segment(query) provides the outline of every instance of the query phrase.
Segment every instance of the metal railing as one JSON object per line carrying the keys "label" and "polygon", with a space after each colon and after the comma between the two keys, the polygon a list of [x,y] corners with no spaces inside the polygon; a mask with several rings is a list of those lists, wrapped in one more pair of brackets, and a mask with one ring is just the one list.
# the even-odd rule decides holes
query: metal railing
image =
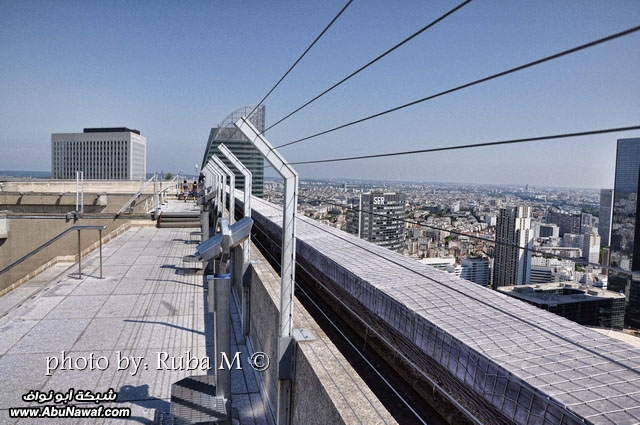
{"label": "metal railing", "polygon": [[11,269],[42,250],[51,245],[56,241],[68,233],[74,230],[78,232],[78,279],[81,279],[82,275],[81,254],[81,230],[99,230],[99,261],[100,279],[103,279],[102,266],[102,231],[106,229],[106,226],[102,225],[76,225],[70,227],[41,245],[7,266],[0,271],[0,276]]}
{"label": "metal railing", "polygon": [[[116,217],[129,208],[134,201],[141,195],[143,191],[153,180],[154,183],[157,179],[157,174],[153,174],[155,175],[153,176],[142,185],[141,186],[138,192],[131,197],[120,209],[116,214]],[[155,195],[154,193],[154,197],[155,199]]]}
{"label": "metal railing", "polygon": [[[158,200],[157,202],[159,206],[160,201],[163,197],[167,196],[166,194],[173,186],[174,188],[173,183],[176,183],[175,189],[177,190],[177,182],[179,178],[179,175],[175,175],[170,181],[166,182],[163,182],[168,186],[163,189],[159,190],[157,193]],[[160,183],[160,187],[161,187],[163,183],[161,181]],[[157,212],[157,208],[154,207],[156,210]]]}

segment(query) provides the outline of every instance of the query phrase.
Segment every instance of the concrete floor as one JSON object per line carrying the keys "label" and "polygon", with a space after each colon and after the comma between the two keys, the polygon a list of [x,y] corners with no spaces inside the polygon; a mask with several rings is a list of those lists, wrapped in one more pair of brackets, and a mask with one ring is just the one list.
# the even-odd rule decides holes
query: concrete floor
{"label": "concrete floor", "polygon": [[[9,407],[40,405],[23,401],[21,396],[31,390],[66,392],[70,388],[103,392],[111,388],[118,392],[118,401],[104,406],[130,407],[133,415],[127,419],[92,419],[89,423],[168,423],[171,384],[187,376],[208,373],[195,370],[158,370],[157,353],[165,352],[170,356],[186,358],[186,351],[200,360],[209,355],[213,369],[213,324],[211,314],[206,313],[206,294],[203,288],[203,275],[183,269],[182,256],[193,253],[196,245],[188,243],[192,229],[158,229],[154,227],[137,227],[124,233],[104,246],[104,279],[98,279],[97,253],[83,260],[83,271],[89,275],[77,280],[77,265],[67,269],[56,268],[26,284],[21,291],[0,302],[0,424],[57,423],[72,424],[87,423],[87,419],[28,419],[16,420],[9,417]],[[233,370],[233,406],[242,424],[253,425],[271,424],[271,419],[259,390],[257,373],[246,367],[241,370]],[[71,358],[105,356],[110,365],[104,370],[55,370],[47,377],[47,357],[61,357],[62,350]],[[118,353],[121,357],[130,356],[143,357],[148,367],[142,367],[134,376],[132,368],[118,371]],[[237,308],[233,306],[234,331],[232,352],[247,350],[241,341]],[[193,202],[169,206],[169,210],[193,209]]]}

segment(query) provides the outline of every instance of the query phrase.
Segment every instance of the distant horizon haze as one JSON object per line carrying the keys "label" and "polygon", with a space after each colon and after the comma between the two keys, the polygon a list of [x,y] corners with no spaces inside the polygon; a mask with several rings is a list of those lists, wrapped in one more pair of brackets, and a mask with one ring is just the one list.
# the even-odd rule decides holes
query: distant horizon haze
{"label": "distant horizon haze", "polygon": [[[421,181],[399,180],[382,180],[346,177],[331,177],[313,178],[310,177],[306,178],[300,178],[300,181],[312,180],[325,181],[337,180],[338,181],[352,181],[384,183],[399,184],[413,184],[428,185],[432,184],[466,186],[464,185],[493,186],[499,188],[523,188],[528,184],[530,189],[536,188],[553,189],[585,190],[598,191],[611,188],[597,188],[581,187],[577,186],[573,187],[543,185],[528,183],[488,183],[466,182],[442,181]],[[50,179],[51,171],[31,170],[0,170],[0,178],[5,177],[32,177],[38,179]],[[264,181],[276,181],[281,180],[280,176],[266,176]],[[169,171],[161,170],[165,176],[170,172],[174,177],[178,171]],[[153,177],[154,172],[147,173],[147,178]],[[182,174],[193,177],[193,175],[186,173]]]}

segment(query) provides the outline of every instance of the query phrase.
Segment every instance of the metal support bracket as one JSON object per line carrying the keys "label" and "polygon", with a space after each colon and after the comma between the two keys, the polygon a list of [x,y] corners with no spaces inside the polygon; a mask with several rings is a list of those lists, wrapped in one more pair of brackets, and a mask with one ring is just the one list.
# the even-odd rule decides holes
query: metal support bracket
{"label": "metal support bracket", "polygon": [[293,330],[293,338],[298,342],[312,341],[317,339],[316,335],[315,334],[311,329],[307,328],[297,328]]}
{"label": "metal support bracket", "polygon": [[301,342],[312,341],[317,339],[316,335],[308,328],[298,328],[293,330],[291,337],[280,337],[278,347],[278,379],[288,380],[292,380],[295,374],[295,359],[297,347],[297,344]]}
{"label": "metal support bracket", "polygon": [[278,350],[278,379],[283,380],[292,380],[294,375],[295,363],[295,354],[296,342],[293,337],[279,337]]}

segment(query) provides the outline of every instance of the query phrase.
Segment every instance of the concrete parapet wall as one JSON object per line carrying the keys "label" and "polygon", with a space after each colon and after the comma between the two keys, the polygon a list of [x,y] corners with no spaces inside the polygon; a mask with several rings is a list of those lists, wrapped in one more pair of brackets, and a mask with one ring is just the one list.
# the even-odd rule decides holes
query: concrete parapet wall
{"label": "concrete parapet wall", "polygon": [[[75,193],[76,191],[75,180],[49,180],[40,179],[36,180],[23,181],[13,180],[0,182],[0,192],[14,192]],[[138,192],[141,186],[141,181],[111,180],[84,180],[84,193],[103,193],[112,194],[116,193],[131,194]],[[167,181],[159,181],[159,190],[163,190],[167,189],[171,194],[175,194],[176,192],[171,193],[172,189],[178,190],[177,182],[171,183]],[[148,194],[153,193],[153,184],[149,184],[142,193]]]}
{"label": "concrete parapet wall", "polygon": [[[22,213],[63,214],[68,212],[75,211],[76,201],[76,193],[24,192],[0,192],[0,210],[6,210],[15,213]],[[115,214],[133,195],[126,193],[113,194],[84,192],[84,213]],[[141,194],[132,205],[134,213],[146,213],[153,205],[153,194]],[[161,197],[160,202],[164,201]]]}
{"label": "concrete parapet wall", "polygon": [[[308,329],[316,336],[316,340],[297,342],[292,403],[292,424],[308,425],[319,424],[393,424],[397,422],[357,374],[307,311],[300,304],[296,304],[294,310],[294,327]],[[251,288],[250,305],[250,341],[254,351],[262,351],[268,354],[271,361],[271,367],[261,374],[266,397],[274,412],[277,401],[277,348],[279,317],[280,278],[256,247],[252,246]],[[241,288],[234,287],[235,294],[241,294]]]}

